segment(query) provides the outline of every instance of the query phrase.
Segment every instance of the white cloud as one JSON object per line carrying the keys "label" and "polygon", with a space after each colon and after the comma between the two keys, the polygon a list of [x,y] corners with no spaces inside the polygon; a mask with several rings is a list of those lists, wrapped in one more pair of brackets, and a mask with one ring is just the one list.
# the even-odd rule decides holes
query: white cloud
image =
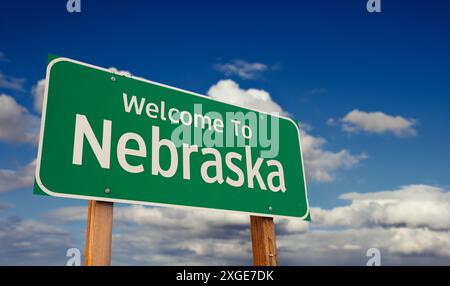
{"label": "white cloud", "polygon": [[323,148],[327,141],[321,137],[317,137],[310,135],[303,130],[301,130],[301,140],[305,166],[305,170],[308,178],[314,181],[323,182],[328,182],[334,180],[334,172],[342,168],[349,168],[355,166],[362,160],[366,159],[367,155],[364,153],[357,155],[351,154],[348,150],[344,149],[337,152],[328,151]]}
{"label": "white cloud", "polygon": [[[341,199],[352,199],[348,213],[336,215],[342,207],[337,207],[327,211],[312,208],[313,224],[295,219],[275,219],[280,263],[296,265],[312,264],[327,265],[364,265],[367,260],[366,253],[367,249],[374,247],[380,248],[382,255],[382,263],[394,265],[411,264],[450,264],[450,226],[447,218],[450,208],[448,198],[449,192],[436,187],[424,185],[408,185],[397,190],[369,193],[350,193],[342,195]],[[115,251],[121,264],[217,264],[251,264],[251,247],[248,215],[237,215],[219,212],[131,206],[118,211],[115,221],[120,233],[114,236]],[[378,204],[386,211],[380,220],[380,211],[369,207],[373,204]],[[360,204],[368,206],[370,211],[361,212]],[[416,202],[422,202],[422,208],[416,207]],[[363,217],[364,223],[358,223],[359,218]],[[348,216],[351,220],[344,220]]]}
{"label": "white cloud", "polygon": [[342,129],[347,132],[365,131],[369,133],[382,134],[390,132],[399,137],[409,136],[413,136],[417,133],[414,127],[416,124],[416,119],[409,119],[399,116],[394,116],[388,115],[382,112],[366,112],[354,109],[341,119],[342,125]]}
{"label": "white cloud", "polygon": [[45,79],[40,79],[32,88],[32,94],[34,98],[34,108],[37,112],[41,113],[42,111],[43,101],[45,89],[46,81]]}
{"label": "white cloud", "polygon": [[34,159],[33,161],[26,165],[16,170],[4,169],[0,169],[0,193],[17,189],[21,188],[30,187],[33,185],[34,179],[34,172],[36,163]]}
{"label": "white cloud", "polygon": [[[172,208],[147,207],[136,205],[115,207],[114,212],[114,227],[112,256],[114,265],[126,264],[137,265],[178,265],[189,264],[218,265],[231,261],[248,264],[250,260],[242,253],[250,253],[249,239],[243,240],[243,236],[249,238],[249,216],[245,215]],[[86,220],[87,210],[85,206],[58,209],[49,213],[50,218],[66,222]]]}
{"label": "white cloud", "polygon": [[447,192],[440,188],[426,185],[407,185],[397,190],[369,193],[347,193],[340,196],[341,199],[350,200],[351,204],[347,206],[335,208],[331,210],[327,210],[315,209],[313,218],[317,223],[327,226],[363,227],[378,226],[392,227],[399,226],[404,226],[413,228],[424,227],[436,230],[450,230],[450,192]]}
{"label": "white cloud", "polygon": [[131,72],[124,70],[120,70],[114,67],[110,67],[109,70],[114,73],[117,74],[125,76],[130,77],[132,76]]}
{"label": "white cloud", "polygon": [[[60,208],[55,209],[51,211],[46,214],[50,217],[60,221],[66,222],[70,222],[81,221],[87,218],[87,203],[86,201],[86,206],[76,206]],[[114,215],[117,216],[117,212],[118,208],[116,206],[114,209]]]}
{"label": "white cloud", "polygon": [[221,80],[213,86],[211,86],[207,93],[210,97],[218,100],[229,103],[254,109],[270,113],[273,112],[283,115],[288,115],[275,101],[273,101],[270,95],[267,91],[260,89],[251,88],[246,90],[241,88],[237,83],[232,80]]}
{"label": "white cloud", "polygon": [[37,143],[38,130],[39,126],[39,118],[31,114],[22,106],[17,103],[14,98],[5,94],[0,94],[0,141],[23,143]]}
{"label": "white cloud", "polygon": [[0,71],[0,88],[2,88],[17,91],[24,91],[24,87],[23,86],[25,82],[25,79],[21,78],[12,77],[4,74]]}
{"label": "white cloud", "polygon": [[[344,149],[337,152],[328,151],[323,148],[326,143],[325,139],[310,135],[306,132],[310,129],[308,125],[302,124],[301,136],[302,142],[302,149],[304,157],[305,168],[308,178],[314,181],[326,182],[332,181],[334,177],[334,172],[343,167],[348,168],[354,166],[367,157],[366,154],[353,155],[348,150]],[[271,97],[267,91],[252,88],[245,90],[240,88],[238,84],[231,80],[221,80],[210,88],[207,94],[211,97],[221,101],[271,113],[275,112],[282,115],[288,115]]]}
{"label": "white cloud", "polygon": [[257,62],[252,63],[242,60],[238,59],[228,63],[214,65],[215,69],[221,72],[226,76],[234,76],[234,75],[246,80],[251,79],[255,79],[259,77],[262,73],[268,70],[268,66],[265,64]]}
{"label": "white cloud", "polygon": [[366,255],[366,251],[370,248],[378,248],[381,253],[381,265],[450,265],[450,231],[441,232],[424,228],[390,228],[374,227],[375,228],[339,229],[313,230],[300,235],[290,235],[282,236],[277,239],[280,262],[290,265],[355,265],[364,266],[369,259]]}
{"label": "white cloud", "polygon": [[[136,205],[115,207],[114,212],[113,255],[114,264],[153,265],[212,265],[235,264],[251,264],[251,253],[250,232],[249,228],[250,220],[248,215],[228,213],[218,211],[196,210],[191,210],[176,208],[148,207]],[[82,206],[62,208],[52,211],[47,215],[51,218],[64,222],[82,221],[86,220],[87,208]],[[308,223],[300,220],[290,219],[281,219],[276,222],[279,233],[304,233],[308,228]]]}
{"label": "white cloud", "polygon": [[[185,228],[191,228],[197,231],[203,228],[207,228],[216,224],[225,225],[229,223],[234,224],[246,224],[249,216],[238,214],[219,212],[213,212],[202,210],[189,210],[177,208],[161,207],[147,207],[140,205],[129,205],[124,207],[116,207],[114,211],[115,222],[120,223],[132,223],[146,225],[154,225],[163,228],[172,228],[181,225]],[[70,207],[62,208],[49,212],[50,217],[66,221],[74,221],[81,220],[86,218],[87,208],[83,207]]]}
{"label": "white cloud", "polygon": [[5,219],[0,219],[0,265],[58,265],[63,266],[67,260],[66,253],[67,249],[71,247],[77,246],[76,241],[72,235],[67,231],[59,227],[49,224],[34,220],[25,220],[16,216]]}
{"label": "white cloud", "polygon": [[[407,185],[396,190],[368,193],[346,193],[340,198],[352,201],[349,205],[336,207],[328,210],[317,208],[311,210],[313,224],[296,219],[275,219],[278,252],[280,265],[365,265],[368,259],[366,250],[373,247],[380,249],[382,265],[448,265],[450,261],[450,226],[448,221],[449,203],[449,192],[437,187],[425,185]],[[251,241],[249,215],[245,215],[203,210],[190,210],[175,208],[133,206],[116,206],[114,211],[113,264],[139,265],[251,265]],[[50,217],[63,221],[86,220],[86,207],[73,207],[56,210],[50,213]],[[418,201],[423,206],[417,207]]]}

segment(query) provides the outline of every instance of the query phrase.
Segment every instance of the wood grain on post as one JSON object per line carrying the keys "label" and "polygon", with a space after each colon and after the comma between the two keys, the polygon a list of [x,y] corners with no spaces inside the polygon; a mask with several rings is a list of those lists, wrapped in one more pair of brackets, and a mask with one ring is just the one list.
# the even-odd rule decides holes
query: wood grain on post
{"label": "wood grain on post", "polygon": [[253,258],[254,266],[276,266],[277,264],[276,239],[275,241],[275,229],[274,225],[273,218],[269,217],[250,216],[251,224],[252,244],[253,254]]}
{"label": "wood grain on post", "polygon": [[88,215],[86,239],[85,266],[109,266],[111,259],[112,224],[113,222],[113,202],[108,202],[96,201],[90,200],[88,207]]}

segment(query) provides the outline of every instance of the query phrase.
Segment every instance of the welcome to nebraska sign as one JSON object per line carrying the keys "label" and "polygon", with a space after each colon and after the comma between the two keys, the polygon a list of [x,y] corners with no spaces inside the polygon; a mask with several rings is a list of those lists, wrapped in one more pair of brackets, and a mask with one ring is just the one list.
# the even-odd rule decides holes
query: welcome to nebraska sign
{"label": "welcome to nebraska sign", "polygon": [[244,212],[257,215],[297,217],[307,219],[309,212],[298,125],[292,119],[228,104],[197,94],[139,78],[116,74],[106,69],[64,58],[55,58],[48,64],[36,174],[35,192],[61,197],[130,203],[195,207]]}

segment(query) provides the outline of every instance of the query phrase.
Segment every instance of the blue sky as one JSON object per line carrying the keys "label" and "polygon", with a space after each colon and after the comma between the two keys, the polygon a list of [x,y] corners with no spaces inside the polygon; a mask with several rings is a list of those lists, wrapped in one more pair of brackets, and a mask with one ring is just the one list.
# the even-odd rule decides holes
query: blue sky
{"label": "blue sky", "polygon": [[[404,1],[382,0],[382,13],[367,13],[365,0],[335,1],[157,1],[81,1],[82,13],[66,13],[65,1],[8,1],[0,5],[0,93],[11,97],[31,115],[37,118],[41,115],[34,105],[33,87],[44,78],[48,52],[104,67],[114,67],[148,79],[204,94],[221,80],[232,79],[243,91],[252,88],[265,90],[282,109],[305,124],[307,135],[326,140],[316,151],[338,154],[343,150],[349,153],[343,160],[357,160],[347,165],[338,159],[338,166],[329,169],[330,180],[311,178],[308,182],[310,205],[323,209],[332,209],[346,204],[338,196],[350,192],[365,193],[399,189],[403,186],[418,184],[436,187],[448,195],[450,163],[450,136],[447,116],[450,104],[450,4],[446,1]],[[52,210],[86,205],[83,201],[40,197],[31,195],[31,186],[23,185],[0,193],[0,205],[14,205],[0,212],[0,217],[6,220],[12,216],[55,224],[75,239],[74,245],[82,249],[84,222],[59,223],[49,214]],[[395,121],[396,115],[412,124],[408,133],[396,134],[390,126],[379,132],[369,129],[360,130],[363,122],[350,121],[356,131],[345,131],[345,117],[353,110],[362,111],[371,121],[370,112],[380,112]],[[19,170],[36,158],[36,145],[15,140],[0,140],[0,170]],[[261,71],[253,70],[250,79],[219,69],[226,64],[235,64],[240,60],[247,64],[260,63],[266,67]],[[422,259],[431,263],[450,263],[450,256],[439,255]],[[391,258],[392,264],[414,263],[400,256]],[[227,262],[245,263],[249,261],[230,258]],[[56,263],[58,259],[50,255],[47,263]],[[348,263],[358,263],[349,258]],[[120,260],[126,264],[134,261]],[[19,85],[11,88],[11,82]]]}

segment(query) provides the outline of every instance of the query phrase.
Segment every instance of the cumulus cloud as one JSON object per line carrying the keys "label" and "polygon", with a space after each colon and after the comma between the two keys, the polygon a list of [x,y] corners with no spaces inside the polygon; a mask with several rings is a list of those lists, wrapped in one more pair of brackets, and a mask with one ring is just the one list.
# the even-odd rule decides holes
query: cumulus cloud
{"label": "cumulus cloud", "polygon": [[[450,227],[448,222],[449,200],[449,192],[441,188],[425,185],[408,185],[395,190],[366,193],[349,193],[339,196],[344,200],[350,200],[350,205],[339,206],[326,210],[314,207],[311,211],[313,222],[311,223],[295,219],[275,219],[279,261],[281,265],[365,265],[368,259],[365,252],[370,248],[377,248],[381,250],[382,265],[445,265],[450,263]],[[251,265],[251,240],[249,216],[215,211],[152,207],[132,205],[114,207],[113,264],[140,265]],[[50,217],[67,222],[76,220],[85,221],[87,212],[86,207],[71,207],[51,211]]]}
{"label": "cumulus cloud", "polygon": [[77,244],[76,240],[72,236],[69,232],[59,227],[33,220],[25,220],[19,217],[14,216],[4,219],[0,219],[0,265],[64,265],[67,259],[66,254],[67,249]]}
{"label": "cumulus cloud", "polygon": [[5,94],[0,94],[0,141],[20,143],[36,143],[38,134],[39,122],[39,118],[31,114],[22,106],[17,103],[14,98]]}
{"label": "cumulus cloud", "polygon": [[223,63],[217,64],[213,66],[215,70],[222,72],[226,76],[237,76],[244,80],[255,79],[262,75],[261,74],[269,69],[267,65],[262,63],[256,62],[251,63],[246,61],[237,59],[228,63]]}
{"label": "cumulus cloud", "polygon": [[34,174],[36,162],[34,160],[27,165],[15,170],[7,169],[0,169],[0,193],[9,191],[21,188],[30,187],[33,185],[34,179]]}
{"label": "cumulus cloud", "polygon": [[[337,152],[328,151],[323,148],[326,143],[325,139],[308,134],[309,129],[308,125],[302,124],[301,136],[302,142],[302,149],[304,157],[305,168],[308,178],[314,181],[325,182],[333,181],[334,176],[334,172],[341,168],[349,168],[356,165],[362,160],[368,157],[364,153],[356,155],[352,154],[347,150],[343,149]],[[288,115],[271,97],[268,91],[251,88],[246,90],[240,88],[238,84],[231,80],[221,80],[210,88],[207,94],[211,97],[226,102],[270,113],[274,112],[283,115]]]}
{"label": "cumulus cloud", "polygon": [[108,68],[110,71],[116,74],[122,75],[125,76],[130,77],[132,76],[131,72],[124,70],[120,70],[115,67],[112,67]]}
{"label": "cumulus cloud", "polygon": [[[248,215],[230,213],[206,211],[204,210],[190,210],[177,208],[161,207],[148,207],[140,205],[126,205],[128,206],[116,207],[114,210],[114,215],[115,223],[120,224],[126,224],[131,223],[141,225],[152,225],[159,228],[168,229],[179,227],[186,229],[190,229],[197,232],[207,230],[211,227],[220,226],[222,227],[228,224],[237,225],[245,225],[249,222]],[[87,207],[82,206],[76,207],[67,207],[54,210],[47,214],[54,219],[65,221],[76,221],[86,219]]]}
{"label": "cumulus cloud", "polygon": [[378,226],[392,227],[401,226],[412,228],[425,227],[434,230],[450,230],[450,193],[438,187],[425,185],[406,185],[397,190],[386,191],[370,193],[347,193],[340,196],[341,199],[350,200],[351,204],[347,206],[335,208],[331,210],[326,210],[316,209],[313,218],[317,223],[327,226],[363,227]]}
{"label": "cumulus cloud", "polygon": [[[216,211],[194,210],[175,208],[149,207],[133,205],[129,206],[115,207],[114,212],[113,255],[114,264],[150,265],[225,265],[229,264],[246,265],[252,264],[251,253],[250,220],[248,215],[228,213]],[[58,209],[47,213],[50,218],[66,222],[82,221],[86,219],[87,211],[85,206]],[[300,220],[290,219],[280,219],[277,223],[278,234],[291,233],[304,233],[308,228],[308,223]]]}
{"label": "cumulus cloud", "polygon": [[270,113],[273,112],[283,115],[287,115],[287,113],[273,100],[268,92],[264,90],[260,89],[251,88],[246,90],[241,88],[237,83],[232,80],[220,80],[219,82],[209,88],[207,95],[215,99],[233,104],[250,108]]}
{"label": "cumulus cloud", "polygon": [[24,91],[24,87],[23,86],[25,82],[25,79],[21,78],[18,78],[10,76],[3,74],[0,70],[0,88],[9,89],[9,90],[18,91]]}
{"label": "cumulus cloud", "polygon": [[[249,234],[248,226],[250,217],[244,215],[202,211],[198,210],[185,210],[174,208],[153,208],[138,206],[131,206],[118,211],[115,217],[115,224],[119,229],[113,238],[113,242],[117,247],[113,252],[117,257],[116,264],[130,264],[129,253],[133,253],[132,262],[138,264],[149,264],[178,265],[186,264],[217,265],[231,260],[238,264],[248,264],[249,256],[241,253],[250,253]],[[137,250],[143,247],[148,250],[155,249],[155,255],[148,255],[144,252]],[[129,232],[135,233],[130,238]],[[153,231],[159,229],[160,233]]]}
{"label": "cumulus cloud", "polygon": [[[407,185],[394,190],[366,193],[347,193],[340,196],[341,200],[349,200],[350,204],[325,210],[316,207],[311,210],[313,224],[295,219],[275,219],[279,261],[281,265],[365,265],[368,259],[365,252],[370,248],[378,248],[381,252],[381,265],[448,265],[450,261],[450,227],[448,222],[449,198],[449,191],[438,187],[426,185]],[[113,265],[252,265],[251,240],[249,216],[215,211],[152,207],[133,205],[128,206],[116,205],[114,212],[113,244],[112,257]],[[47,221],[57,220],[66,223],[86,220],[87,212],[86,206],[61,208],[48,213]],[[15,247],[28,247],[28,241],[22,233],[20,241]],[[55,237],[54,230],[42,235],[40,241]],[[1,235],[2,229],[0,220],[0,243],[4,242]],[[57,255],[48,264],[56,264]],[[49,250],[44,246],[39,250],[45,253]],[[20,264],[16,260],[7,264]]]}
{"label": "cumulus cloud", "polygon": [[364,266],[368,260],[366,253],[369,248],[379,248],[381,255],[381,265],[450,265],[450,231],[443,232],[435,231],[424,228],[413,229],[409,228],[391,228],[375,227],[373,228],[328,229],[310,231],[301,235],[290,235],[282,236],[277,239],[280,262],[286,265],[355,265]]}
{"label": "cumulus cloud", "polygon": [[329,182],[333,180],[335,171],[336,171],[342,168],[349,168],[355,166],[361,161],[367,158],[367,154],[363,153],[355,155],[350,153],[347,149],[343,149],[337,152],[328,151],[323,148],[326,143],[326,140],[320,137],[316,137],[309,134],[303,130],[301,130],[301,138],[303,157],[304,155],[305,170],[308,178],[314,181],[323,182]]}
{"label": "cumulus cloud", "polygon": [[45,79],[40,79],[32,88],[32,94],[34,98],[34,108],[37,112],[41,113],[42,111],[43,101],[45,89],[46,81]]}
{"label": "cumulus cloud", "polygon": [[[382,112],[366,112],[355,109],[350,112],[339,121],[342,123],[342,129],[346,132],[352,132],[361,131],[378,134],[391,133],[398,137],[413,136],[417,134],[416,130],[414,128],[416,121],[415,119],[408,119],[401,116],[394,116],[388,115]],[[334,121],[329,120],[329,123]]]}
{"label": "cumulus cloud", "polygon": [[[251,260],[249,255],[242,255],[242,253],[251,253],[250,236],[248,227],[249,217],[245,215],[210,212],[199,210],[190,210],[174,208],[147,207],[136,205],[115,207],[114,212],[114,227],[112,256],[114,265],[181,265],[185,264],[194,265],[220,265],[232,261],[239,264],[250,264]],[[87,209],[83,206],[57,209],[49,213],[50,218],[66,222],[72,222],[86,219]]]}
{"label": "cumulus cloud", "polygon": [[[290,238],[290,234],[280,240],[280,250],[289,264],[297,260],[296,253],[302,253],[302,260],[305,264],[320,265],[351,264],[363,265],[367,259],[364,255],[366,250],[374,246],[381,250],[383,264],[398,265],[448,265],[450,261],[450,224],[448,218],[450,210],[450,191],[438,187],[426,185],[407,185],[394,190],[366,193],[347,193],[340,196],[341,199],[351,201],[349,205],[336,207],[328,210],[317,208],[312,209],[313,226],[309,232],[305,233],[303,239],[296,241]],[[314,251],[309,250],[313,247]]]}

